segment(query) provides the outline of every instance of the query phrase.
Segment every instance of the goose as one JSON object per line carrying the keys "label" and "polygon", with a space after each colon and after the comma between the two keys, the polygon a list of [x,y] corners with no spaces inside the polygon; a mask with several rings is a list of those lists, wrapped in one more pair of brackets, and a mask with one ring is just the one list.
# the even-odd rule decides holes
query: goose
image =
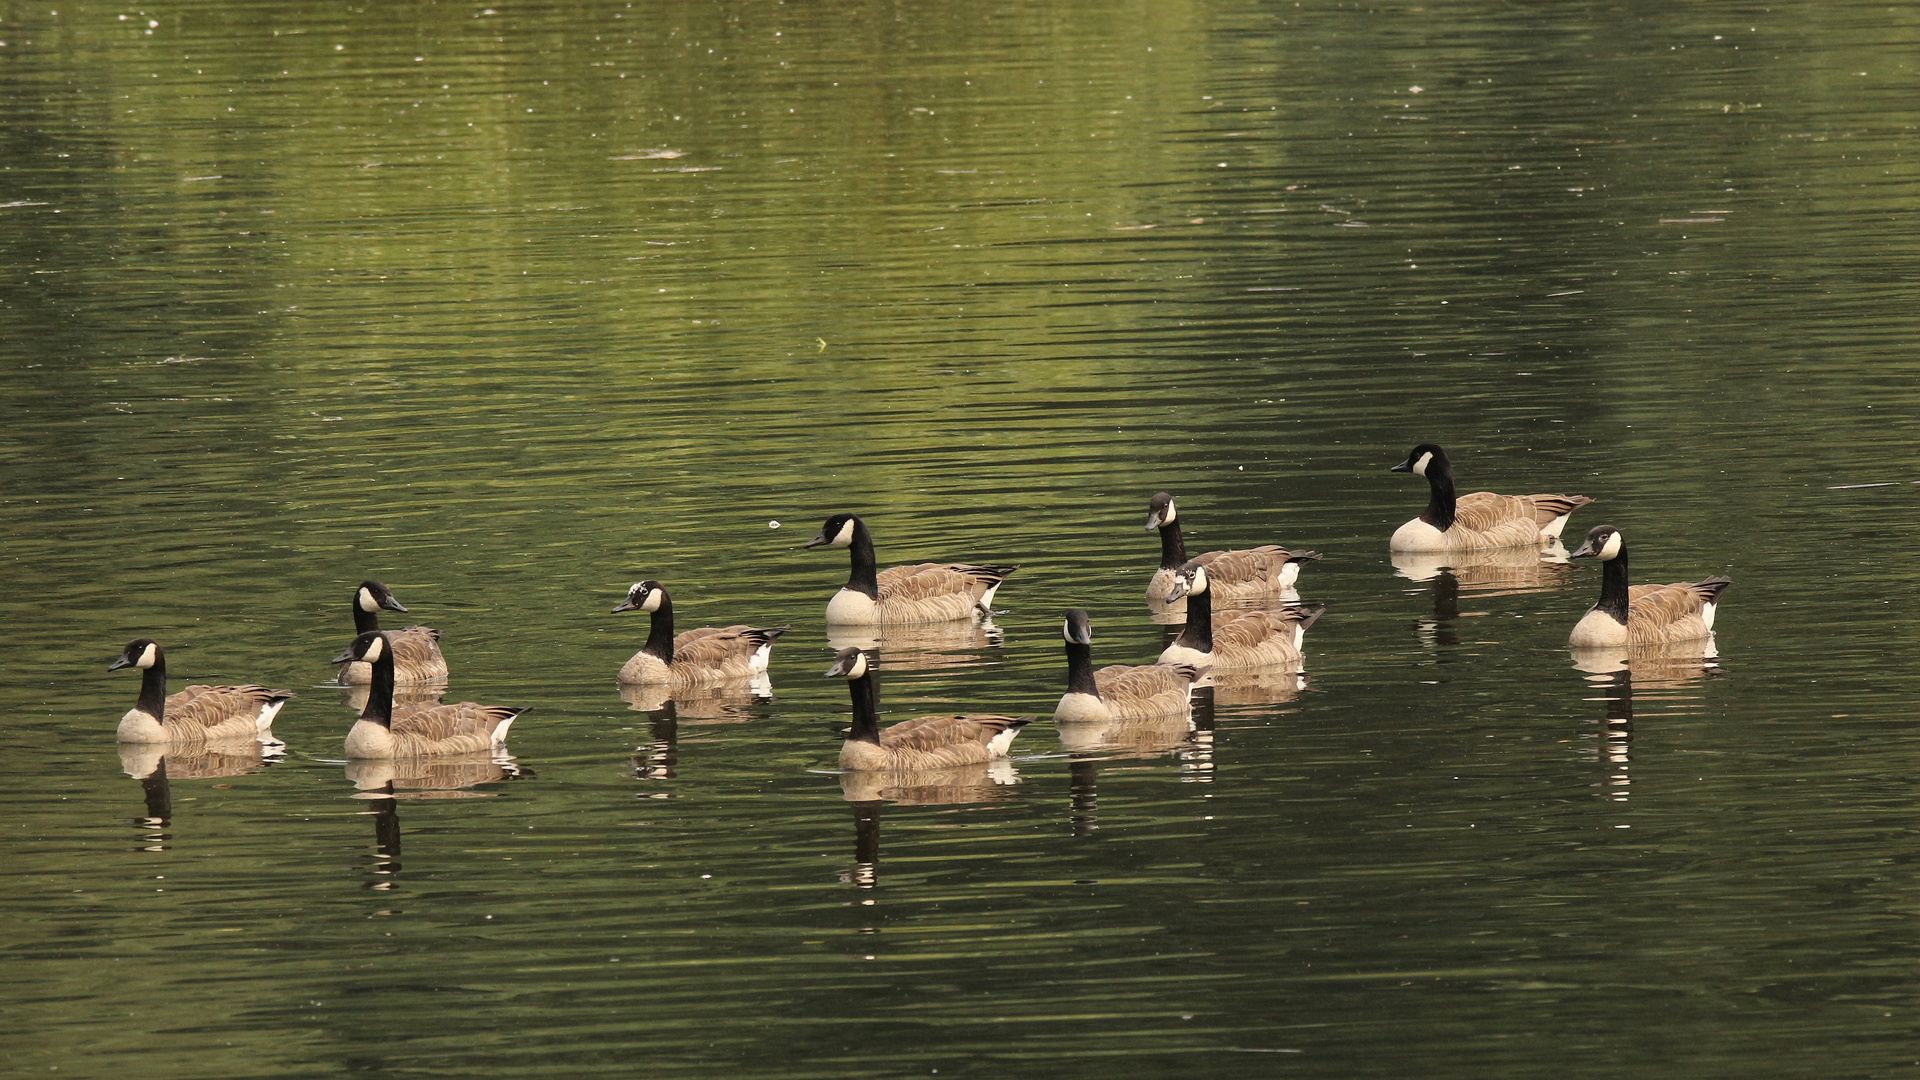
{"label": "goose", "polygon": [[1450,460],[1439,446],[1429,443],[1416,446],[1406,460],[1388,470],[1425,476],[1431,489],[1427,509],[1394,532],[1389,549],[1396,552],[1496,548],[1537,545],[1559,537],[1570,514],[1594,500],[1582,495],[1537,494],[1524,496],[1504,496],[1484,491],[1456,497]]}
{"label": "goose", "polygon": [[[1207,567],[1217,600],[1250,599],[1281,596],[1293,587],[1304,563],[1322,558],[1318,551],[1293,551],[1271,544],[1248,549],[1207,552],[1191,560]],[[1148,583],[1147,596],[1152,602],[1172,603],[1169,597],[1176,572],[1188,560],[1173,495],[1163,491],[1151,496],[1145,531],[1159,530],[1162,552],[1161,564]]]}
{"label": "goose", "polygon": [[1182,632],[1160,655],[1161,664],[1184,664],[1199,668],[1211,668],[1214,673],[1275,667],[1298,668],[1305,632],[1326,609],[1289,605],[1269,610],[1213,613],[1209,575],[1206,568],[1191,561],[1179,568],[1172,596],[1187,598],[1187,621]]}
{"label": "goose", "polygon": [[[441,631],[425,626],[416,626],[387,632],[394,652],[395,679],[396,683],[428,682],[447,678],[448,669],[438,643]],[[407,612],[386,585],[374,580],[365,580],[355,591],[353,610],[356,635],[380,630],[377,611],[381,609],[403,613]],[[364,685],[371,681],[370,665],[356,662],[342,665],[338,680],[343,685]]]}
{"label": "goose", "polygon": [[384,759],[504,750],[509,726],[526,709],[483,705],[471,702],[426,705],[396,713],[393,701],[395,651],[386,632],[374,631],[359,635],[334,662],[363,661],[371,665],[372,682],[367,704],[345,739],[345,753],[350,758]]}
{"label": "goose", "polygon": [[130,667],[142,670],[141,692],[134,707],[121,718],[116,739],[122,743],[187,745],[269,735],[273,719],[294,692],[257,685],[222,686],[192,685],[170,696],[166,694],[166,672],[164,654],[158,642],[148,638],[137,638],[128,644],[120,657],[109,666],[109,671]]}
{"label": "goose", "polygon": [[1596,557],[1604,564],[1600,599],[1576,624],[1568,642],[1575,647],[1664,644],[1712,637],[1718,599],[1732,579],[1719,575],[1695,582],[1629,586],[1628,561],[1623,535],[1612,526],[1600,525],[1591,529],[1585,543],[1568,557]]}
{"label": "goose", "polygon": [[1068,690],[1055,709],[1054,721],[1111,721],[1184,713],[1190,708],[1190,688],[1205,670],[1188,664],[1110,665],[1095,671],[1092,665],[1090,620],[1085,609],[1074,609],[1066,613],[1063,625],[1068,674]]}
{"label": "goose", "polygon": [[882,729],[878,727],[878,694],[866,652],[856,648],[842,649],[824,676],[848,680],[854,722],[839,754],[840,769],[851,771],[936,769],[984,762],[1006,756],[1011,742],[1032,718],[990,714],[921,716]]}
{"label": "goose", "polygon": [[691,688],[752,679],[766,674],[773,644],[789,627],[756,628],[741,623],[721,629],[701,628],[675,635],[671,597],[660,583],[649,579],[634,583],[623,602],[611,610],[615,613],[636,610],[650,612],[651,630],[645,645],[621,668],[618,678],[622,683],[657,684]]}
{"label": "goose", "polygon": [[818,535],[803,547],[830,546],[850,549],[852,571],[847,583],[829,602],[826,619],[829,625],[908,624],[953,621],[977,614],[990,615],[992,602],[999,585],[1017,566],[926,563],[893,567],[877,572],[872,539],[863,521],[851,514],[843,513],[829,517]]}

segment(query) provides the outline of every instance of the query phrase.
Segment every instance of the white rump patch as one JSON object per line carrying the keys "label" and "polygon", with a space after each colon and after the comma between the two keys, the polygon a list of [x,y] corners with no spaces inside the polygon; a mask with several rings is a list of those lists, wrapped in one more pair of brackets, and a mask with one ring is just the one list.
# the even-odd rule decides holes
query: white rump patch
{"label": "white rump patch", "polygon": [[987,589],[975,603],[982,614],[991,616],[991,606],[998,589],[1001,583],[997,582]]}
{"label": "white rump patch", "polygon": [[996,735],[988,743],[990,754],[999,757],[1008,755],[1010,745],[1021,729],[1016,727],[1004,731]]}
{"label": "white rump patch", "polygon": [[491,734],[491,742],[497,746],[504,746],[509,729],[518,715],[508,717],[495,726]]}
{"label": "white rump patch", "polygon": [[285,703],[284,701],[273,701],[264,704],[256,718],[255,729],[257,733],[265,733],[269,731],[276,716]]}
{"label": "white rump patch", "polygon": [[1706,629],[1711,633],[1714,627],[1717,608],[1717,603],[1709,601],[1702,604],[1701,619]]}
{"label": "white rump patch", "polygon": [[770,654],[773,642],[767,642],[757,648],[750,659],[750,671],[755,674],[764,673],[769,666]]}

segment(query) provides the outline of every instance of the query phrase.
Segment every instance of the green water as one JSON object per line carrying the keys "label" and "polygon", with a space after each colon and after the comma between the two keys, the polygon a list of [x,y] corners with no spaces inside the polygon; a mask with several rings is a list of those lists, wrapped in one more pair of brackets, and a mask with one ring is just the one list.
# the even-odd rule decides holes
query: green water
{"label": "green water", "polygon": [[[0,4],[0,527],[5,539],[3,729],[14,778],[0,795],[0,1063],[17,1076],[611,1075],[872,1076],[1906,1076],[1915,1069],[1919,954],[1912,538],[1920,254],[1916,8],[1867,5],[838,4],[206,5]],[[1148,661],[1164,639],[1141,597],[1158,548],[1139,526],[1158,489],[1178,493],[1191,551],[1272,541],[1324,551],[1300,591],[1329,610],[1308,636],[1305,684],[1203,699],[1197,726],[1071,756],[1047,716],[1063,687],[1059,613],[1091,610],[1097,663]],[[884,561],[1017,561],[991,632],[892,643],[881,692],[892,719],[943,709],[1037,713],[1001,783],[856,807],[831,771],[846,707],[821,614],[847,570],[844,553],[793,550],[839,509],[865,515]],[[1384,543],[1426,495],[1387,467],[1427,439],[1449,447],[1464,489],[1587,493],[1568,539],[1603,521],[1629,534],[1639,581],[1731,574],[1713,665],[1631,683],[1575,669],[1564,636],[1599,587],[1594,566],[1398,577]],[[469,775],[368,798],[339,759],[352,713],[325,684],[367,575],[444,633],[454,698],[532,707],[511,735],[517,777]],[[112,741],[136,680],[105,665],[136,635],[165,643],[174,679],[292,686],[279,762],[132,779]],[[772,656],[773,698],[632,711],[612,679],[646,624],[607,612],[641,576],[672,587],[682,625],[791,624]]]}

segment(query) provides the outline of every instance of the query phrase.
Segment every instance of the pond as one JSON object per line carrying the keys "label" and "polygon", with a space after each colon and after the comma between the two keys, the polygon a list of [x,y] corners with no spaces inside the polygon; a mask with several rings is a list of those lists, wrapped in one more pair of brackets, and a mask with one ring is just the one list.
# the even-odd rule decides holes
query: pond
{"label": "pond", "polygon": [[[337,1075],[1144,1076],[1880,1076],[1913,1063],[1920,883],[1914,709],[1916,315],[1915,9],[1868,4],[1374,7],[1341,3],[279,5],[187,2],[165,7],[0,4],[0,519],[6,574],[4,957],[8,1072],[156,1077]],[[1141,524],[1156,491],[1175,493],[1190,552],[1274,543],[1322,552],[1297,587],[1317,607],[1299,678],[1203,690],[1186,722],[1085,738],[1050,721],[1064,682],[1062,612],[1090,611],[1096,664],[1150,662],[1168,638],[1143,595],[1160,550]],[[878,790],[834,769],[848,707],[823,609],[848,572],[845,552],[800,547],[837,511],[869,523],[882,561],[1015,563],[990,619],[880,643],[882,721],[953,710],[1037,715],[986,781]],[[1613,672],[1570,655],[1566,633],[1599,593],[1590,560],[1396,567],[1385,541],[1426,502],[1422,481],[1386,471],[1427,440],[1449,448],[1463,490],[1587,494],[1565,540],[1610,523],[1632,538],[1637,582],[1730,576],[1711,658]],[[343,760],[355,707],[331,681],[356,585],[374,577],[443,637],[452,699],[521,706],[508,762],[459,761],[422,775]],[[144,757],[113,740],[138,680],[106,665],[137,636],[165,644],[173,682],[257,682],[293,690],[270,755]],[[609,612],[642,577],[672,589],[680,626],[783,625],[764,694],[664,702],[616,685],[648,617]]]}

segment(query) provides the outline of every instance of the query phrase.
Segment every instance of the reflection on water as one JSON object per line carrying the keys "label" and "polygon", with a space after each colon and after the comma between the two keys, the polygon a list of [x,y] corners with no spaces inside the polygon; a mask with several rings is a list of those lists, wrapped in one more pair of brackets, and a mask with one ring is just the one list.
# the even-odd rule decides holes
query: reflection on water
{"label": "reflection on water", "polygon": [[858,626],[827,625],[828,647],[836,651],[851,647],[869,651],[882,650],[889,671],[952,671],[980,666],[993,660],[988,650],[997,650],[1004,644],[1004,634],[991,617],[977,617],[967,620],[922,624]]}
{"label": "reflection on water", "polygon": [[652,714],[666,712],[672,718],[681,718],[708,723],[743,723],[757,718],[756,707],[769,705],[773,701],[771,681],[761,674],[749,682],[731,686],[691,687],[676,692],[667,684],[618,683],[620,697],[634,711]]}
{"label": "reflection on water", "polygon": [[[234,740],[215,744],[184,745],[117,743],[120,762],[126,775],[141,782],[146,814],[129,822],[137,828],[163,830],[173,819],[172,779],[211,779],[239,776],[259,771],[285,758],[286,744],[270,737]],[[172,835],[163,831],[143,832],[141,850],[165,851]]]}
{"label": "reflection on water", "polygon": [[1710,637],[1690,641],[1633,646],[1569,648],[1574,665],[1589,685],[1600,690],[1606,709],[1598,731],[1594,756],[1604,772],[1598,785],[1607,801],[1626,802],[1630,793],[1635,697],[1659,703],[1667,709],[1683,709],[1700,703],[1700,697],[1688,688],[1721,672],[1715,640]]}
{"label": "reflection on water", "polygon": [[[411,683],[396,683],[393,694],[393,706],[397,713],[441,703],[448,689],[447,678],[442,678]],[[370,684],[357,684],[341,687],[341,702],[344,707],[352,711],[356,716],[365,709],[371,690]]]}
{"label": "reflection on water", "polygon": [[1487,616],[1487,610],[1461,611],[1460,597],[1464,591],[1485,599],[1557,591],[1571,580],[1566,547],[1557,539],[1537,549],[1528,547],[1437,552],[1391,552],[1390,557],[1396,576],[1427,584],[1431,599],[1431,614],[1420,617],[1415,630],[1423,645],[1430,650],[1456,647],[1463,643],[1454,622],[1460,618]]}
{"label": "reflection on water", "polygon": [[997,758],[989,762],[933,769],[878,771],[846,771],[838,774],[843,798],[853,805],[856,832],[854,864],[839,879],[860,889],[872,889],[879,884],[880,809],[887,804],[915,807],[957,806],[982,803],[1002,798],[1021,778],[1008,758]]}
{"label": "reflection on water", "polygon": [[490,799],[499,793],[466,791],[475,785],[519,779],[523,772],[506,753],[478,752],[429,758],[353,759],[344,764],[344,774],[357,791],[352,797],[369,804],[361,813],[374,819],[373,879],[361,887],[378,890],[394,890],[401,867],[401,829],[398,806],[400,800]]}

